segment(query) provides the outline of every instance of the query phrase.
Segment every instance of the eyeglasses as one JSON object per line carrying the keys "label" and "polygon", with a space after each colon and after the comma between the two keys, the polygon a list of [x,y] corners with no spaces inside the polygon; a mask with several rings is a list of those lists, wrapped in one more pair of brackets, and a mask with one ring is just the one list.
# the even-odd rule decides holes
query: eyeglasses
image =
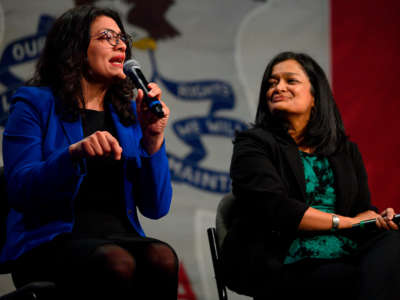
{"label": "eyeglasses", "polygon": [[119,44],[121,40],[126,46],[130,47],[133,41],[132,37],[130,35],[121,33],[117,33],[114,31],[110,29],[103,30],[105,31],[100,32],[97,38],[100,40],[107,40],[108,43],[112,46],[120,45]]}

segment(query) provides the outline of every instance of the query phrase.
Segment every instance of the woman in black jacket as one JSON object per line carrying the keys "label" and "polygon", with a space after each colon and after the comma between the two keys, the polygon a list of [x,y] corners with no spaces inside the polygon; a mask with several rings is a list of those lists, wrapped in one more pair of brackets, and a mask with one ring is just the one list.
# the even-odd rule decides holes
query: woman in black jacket
{"label": "woman in black jacket", "polygon": [[[348,139],[326,76],[320,66],[310,56],[300,53],[284,52],[277,55],[267,66],[262,82],[255,124],[251,129],[238,133],[235,139],[231,166],[232,190],[236,200],[236,212],[232,227],[225,238],[222,249],[223,270],[229,287],[238,292],[268,298],[274,293],[282,299],[303,295],[309,299],[319,298],[326,299],[346,298],[363,299],[393,299],[400,286],[400,236],[397,224],[392,220],[396,212],[390,207],[379,214],[371,204],[366,172],[361,156],[356,145]],[[376,218],[376,233],[356,232],[346,229],[362,221]]]}

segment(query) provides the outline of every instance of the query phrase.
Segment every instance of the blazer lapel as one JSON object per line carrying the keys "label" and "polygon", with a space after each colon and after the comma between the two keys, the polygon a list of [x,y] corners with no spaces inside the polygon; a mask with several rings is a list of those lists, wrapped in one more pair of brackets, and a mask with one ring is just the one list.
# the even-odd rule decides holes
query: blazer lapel
{"label": "blazer lapel", "polygon": [[288,162],[293,173],[296,179],[297,185],[300,191],[304,201],[306,201],[306,196],[305,181],[304,170],[297,147],[291,146],[292,145],[288,145],[284,147],[283,147],[287,162]]}
{"label": "blazer lapel", "polygon": [[123,150],[122,154],[124,158],[131,159],[137,159],[138,154],[136,150],[137,148],[138,150],[137,140],[135,137],[135,133],[131,125],[127,127],[120,123],[118,115],[115,112],[111,104],[110,106],[111,112],[114,123],[117,131],[119,143]]}
{"label": "blazer lapel", "polygon": [[65,134],[70,144],[73,144],[83,139],[83,132],[82,125],[80,117],[79,120],[74,122],[69,122],[62,120],[61,121],[62,126]]}

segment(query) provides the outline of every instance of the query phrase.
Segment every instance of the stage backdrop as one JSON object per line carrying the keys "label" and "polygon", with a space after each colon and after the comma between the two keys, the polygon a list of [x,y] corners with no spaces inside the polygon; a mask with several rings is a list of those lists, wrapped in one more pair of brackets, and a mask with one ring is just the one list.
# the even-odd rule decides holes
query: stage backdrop
{"label": "stage backdrop", "polygon": [[[266,64],[274,55],[283,50],[305,51],[320,62],[329,77],[349,135],[358,143],[366,163],[373,202],[380,210],[390,205],[400,211],[398,174],[400,166],[398,132],[399,95],[397,91],[400,64],[397,56],[400,52],[400,3],[395,0],[377,1],[315,0],[201,0],[117,0],[113,1],[69,0],[58,1],[4,0],[0,3],[0,134],[7,119],[10,96],[14,90],[30,77],[45,40],[48,30],[55,18],[67,9],[80,4],[89,3],[110,7],[120,12],[128,31],[135,34],[134,54],[142,65],[145,75],[162,87],[164,100],[172,111],[166,135],[167,147],[174,188],[174,199],[170,214],[159,221],[142,220],[147,234],[168,241],[176,250],[181,261],[179,299],[217,299],[217,295],[205,228],[213,225],[218,201],[231,190],[228,172],[232,148],[231,142],[234,131],[244,129],[254,117],[260,80]],[[0,294],[13,289],[9,276],[1,276],[0,281]],[[247,299],[243,296],[232,294],[230,299]]]}

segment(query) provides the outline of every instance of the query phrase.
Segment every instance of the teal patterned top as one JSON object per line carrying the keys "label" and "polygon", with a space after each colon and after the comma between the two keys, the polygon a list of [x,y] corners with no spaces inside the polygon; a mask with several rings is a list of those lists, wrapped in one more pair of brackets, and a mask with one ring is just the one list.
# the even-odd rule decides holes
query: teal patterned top
{"label": "teal patterned top", "polygon": [[[334,178],[333,173],[327,158],[317,156],[300,151],[301,158],[304,168],[306,187],[306,198],[307,204],[316,209],[330,213],[335,213],[335,206],[336,196],[334,186]],[[285,264],[293,263],[305,258],[314,258],[327,259],[338,258],[350,253],[356,246],[355,242],[343,236],[329,233],[325,235],[299,237],[292,242],[287,255],[284,261]]]}

